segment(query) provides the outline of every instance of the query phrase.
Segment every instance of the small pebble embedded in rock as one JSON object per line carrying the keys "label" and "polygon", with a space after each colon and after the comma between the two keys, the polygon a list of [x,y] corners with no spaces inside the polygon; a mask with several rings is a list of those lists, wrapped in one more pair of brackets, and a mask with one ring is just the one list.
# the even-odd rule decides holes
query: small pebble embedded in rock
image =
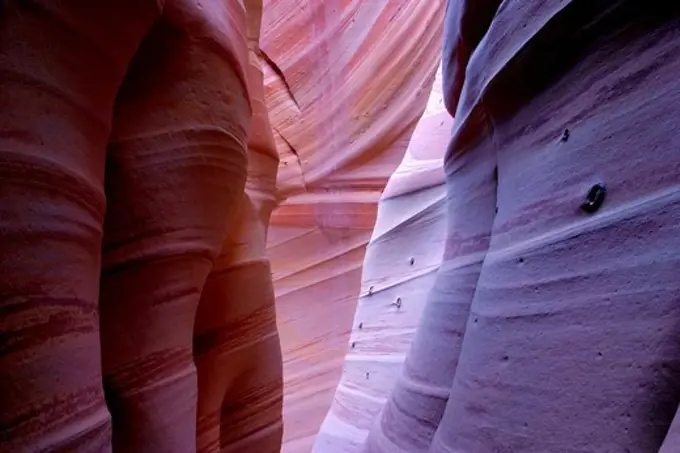
{"label": "small pebble embedded in rock", "polygon": [[607,191],[605,185],[602,183],[598,183],[593,185],[587,194],[584,201],[581,205],[581,209],[585,212],[591,214],[596,212],[602,205],[606,197]]}

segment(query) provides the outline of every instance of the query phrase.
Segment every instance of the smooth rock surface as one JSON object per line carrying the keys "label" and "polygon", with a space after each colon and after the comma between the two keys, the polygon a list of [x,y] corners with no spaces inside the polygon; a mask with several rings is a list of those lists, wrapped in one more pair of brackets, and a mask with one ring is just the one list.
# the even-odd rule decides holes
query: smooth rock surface
{"label": "smooth rock surface", "polygon": [[278,157],[269,126],[257,53],[261,2],[171,1],[136,1],[4,2],[0,15],[0,238],[2,246],[0,296],[0,451],[13,453],[42,451],[190,453],[197,450],[279,452],[281,436],[282,372],[270,272],[265,255],[265,236],[273,204]]}
{"label": "smooth rock surface", "polygon": [[281,160],[278,182],[279,207],[273,213],[267,248],[272,267],[284,357],[285,393],[284,453],[309,453],[341,374],[360,287],[365,248],[372,234],[379,199],[388,179],[402,159],[411,134],[426,105],[429,89],[441,55],[441,29],[444,2],[439,0],[353,1],[265,0],[262,30],[262,59],[265,72],[266,100]]}
{"label": "smooth rock surface", "polygon": [[274,294],[265,246],[270,216],[276,201],[275,195],[276,175],[279,161],[264,100],[263,75],[258,57],[262,4],[261,0],[247,0],[249,61],[247,74],[252,115],[248,132],[248,168],[245,188],[219,255],[203,289],[194,326],[194,355],[198,376],[198,432],[197,449],[199,453],[222,452],[246,452],[279,453],[282,434],[282,363],[279,337],[275,320]]}
{"label": "smooth rock surface", "polygon": [[[444,43],[444,91],[447,107],[456,117],[445,162],[447,193],[447,235],[443,260],[400,377],[362,451],[373,453],[619,452],[648,453],[678,451],[676,413],[680,396],[680,281],[677,272],[680,267],[680,159],[678,133],[680,126],[680,12],[676,5],[653,2],[594,2],[576,1],[450,1]],[[582,208],[593,187],[606,186],[608,195],[600,206]]]}
{"label": "smooth rock surface", "polygon": [[440,66],[424,113],[415,129],[403,160],[390,179],[379,205],[377,220],[367,251],[363,266],[361,292],[358,302],[342,377],[335,394],[333,404],[323,423],[314,447],[314,453],[352,453],[360,451],[369,430],[376,420],[394,386],[413,338],[428,294],[442,258],[446,229],[443,158],[450,136],[452,120],[444,105],[442,93],[442,79]]}

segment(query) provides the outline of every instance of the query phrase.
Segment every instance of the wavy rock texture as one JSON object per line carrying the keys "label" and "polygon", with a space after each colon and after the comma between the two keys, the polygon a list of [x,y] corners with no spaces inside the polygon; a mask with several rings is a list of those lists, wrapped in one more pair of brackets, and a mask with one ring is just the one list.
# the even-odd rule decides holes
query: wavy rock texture
{"label": "wavy rock texture", "polygon": [[265,0],[260,54],[265,70],[266,99],[281,161],[278,180],[280,205],[273,214],[267,249],[272,265],[284,357],[285,393],[285,453],[309,452],[321,423],[329,407],[342,370],[360,287],[362,263],[375,221],[378,201],[386,183],[402,157],[410,136],[426,104],[428,90],[440,58],[443,1],[318,1]]}
{"label": "wavy rock texture", "polygon": [[248,135],[248,168],[245,189],[219,255],[203,289],[194,327],[194,357],[198,374],[198,434],[197,449],[199,453],[220,452],[244,452],[279,453],[282,434],[282,364],[279,338],[275,320],[274,294],[265,246],[271,212],[276,202],[276,177],[279,160],[264,100],[263,75],[258,56],[262,6],[261,0],[247,0],[249,61],[247,73],[252,113]]}
{"label": "wavy rock texture", "polygon": [[[443,259],[399,378],[362,451],[376,453],[604,452],[611,451],[643,453],[678,451],[676,413],[680,396],[680,314],[678,278],[680,241],[680,156],[677,135],[680,105],[680,10],[677,5],[643,2],[572,2],[450,1],[445,34],[443,68],[447,105],[456,115],[445,163],[447,194],[447,232]],[[600,205],[590,190],[605,184],[608,193]]]}
{"label": "wavy rock texture", "polygon": [[350,351],[347,355],[342,378],[337,388],[332,406],[319,432],[313,452],[318,453],[352,453],[360,451],[369,430],[383,406],[394,385],[413,337],[442,256],[446,231],[445,204],[446,190],[444,185],[443,156],[450,138],[452,120],[444,105],[441,87],[442,80],[440,67],[425,111],[416,127],[403,160],[389,181],[379,205],[376,225],[368,246],[363,268],[361,295],[356,310],[350,342]]}
{"label": "wavy rock texture", "polygon": [[[4,2],[0,18],[0,236],[2,250],[0,296],[0,452],[42,451],[188,453],[196,450],[197,412],[199,450],[278,452],[281,438],[281,357],[275,322],[271,276],[265,256],[265,236],[272,207],[278,158],[263,102],[262,74],[255,56],[261,4],[248,0],[249,18],[243,2],[147,1],[97,1]],[[249,65],[247,36],[252,50]]]}

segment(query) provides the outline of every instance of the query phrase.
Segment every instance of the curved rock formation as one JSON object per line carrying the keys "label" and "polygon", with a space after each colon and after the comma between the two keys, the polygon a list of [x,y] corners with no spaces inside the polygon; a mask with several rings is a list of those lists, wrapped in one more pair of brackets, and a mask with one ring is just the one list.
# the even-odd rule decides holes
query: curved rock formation
{"label": "curved rock formation", "polygon": [[[315,353],[289,361],[289,437],[308,449],[330,400],[345,349],[364,246],[370,235],[378,198],[425,103],[424,91],[437,63],[442,2],[354,2],[350,4],[269,2],[268,42],[257,44],[261,4],[256,1],[217,3],[152,0],[92,6],[77,0],[64,6],[46,2],[5,2],[1,17],[2,105],[2,198],[5,284],[2,288],[3,388],[1,418],[3,449],[14,451],[43,449],[110,450],[111,418],[115,451],[193,451],[198,420],[198,451],[254,449],[275,452],[280,437],[281,371],[269,271],[263,250],[269,215],[277,199],[273,196],[277,160],[259,89],[262,77],[254,55],[266,64],[271,77],[268,92],[279,147],[286,146],[277,198],[281,202],[271,243],[285,328],[299,337],[287,337],[288,352],[313,341],[294,309],[333,291],[334,331]],[[248,134],[248,169],[244,160],[249,103],[254,115]],[[295,406],[297,400],[316,393],[316,407]],[[330,308],[308,304],[310,319]],[[307,248],[316,244],[331,250],[325,256]],[[312,391],[295,392],[302,379]],[[321,379],[307,379],[299,364]],[[250,67],[247,60],[246,34],[251,44]],[[246,281],[252,292],[236,289]],[[299,430],[296,414],[305,413]],[[381,42],[384,32],[396,39]]]}
{"label": "curved rock formation", "polygon": [[388,179],[401,160],[409,138],[427,100],[428,89],[440,58],[443,0],[354,1],[265,0],[262,33],[262,59],[265,70],[266,99],[281,161],[278,182],[279,205],[273,214],[267,249],[272,265],[284,357],[285,393],[285,453],[308,453],[329,406],[342,369],[359,290],[364,250],[374,225],[378,200]]}
{"label": "curved rock formation", "polygon": [[346,357],[342,378],[337,388],[332,407],[325,419],[315,443],[314,453],[352,453],[360,451],[370,428],[382,409],[396,381],[413,337],[442,256],[446,231],[443,158],[450,136],[452,120],[444,105],[442,93],[441,67],[438,72],[424,113],[415,129],[403,160],[390,179],[380,202],[376,224],[368,246],[363,268],[361,293],[355,314],[349,352]]}
{"label": "curved rock formation", "polygon": [[[672,453],[678,451],[680,386],[680,188],[680,115],[680,7],[662,1],[450,1],[446,12],[441,93],[438,80],[427,105],[424,94],[438,66],[443,0],[350,1],[250,0],[233,1],[175,0],[31,1],[5,0],[0,6],[0,452],[277,453],[283,437],[281,414],[285,406],[285,453],[314,453],[583,452]],[[403,160],[401,154],[419,116],[419,122]],[[442,160],[447,130],[452,125],[450,143]],[[441,106],[457,116],[452,124]]]}
{"label": "curved rock formation", "polygon": [[569,2],[449,2],[443,58],[446,105],[456,116],[444,167],[447,179],[447,236],[443,260],[400,377],[362,451],[376,453],[595,452],[612,451],[646,453],[677,450],[677,426],[671,424],[680,400],[680,280],[676,277],[680,264],[680,157],[677,134],[680,123],[680,12],[676,5],[643,2]]}
{"label": "curved rock formation", "polygon": [[102,361],[107,404],[112,414],[114,451],[190,451],[195,450],[197,379],[192,355],[194,320],[201,295],[243,192],[246,178],[246,143],[250,112],[246,86],[247,55],[245,9],[231,2],[202,11],[200,3],[175,4],[168,1],[159,20],[152,27],[139,48],[116,99],[113,128],[107,155],[106,182],[107,210],[105,223],[100,298]]}
{"label": "curved rock formation", "polygon": [[[3,2],[0,18],[0,224],[2,246],[0,300],[0,451],[27,451],[130,452],[189,453],[196,450],[197,409],[200,451],[280,450],[281,365],[270,274],[264,252],[266,230],[274,199],[277,158],[263,103],[262,77],[255,54],[261,4],[248,0],[249,22],[243,2],[137,1]],[[250,65],[246,35],[252,43]]]}
{"label": "curved rock formation", "polygon": [[279,453],[282,434],[282,364],[280,343],[275,318],[274,295],[269,262],[264,251],[271,212],[276,202],[276,177],[279,159],[273,138],[264,99],[263,75],[258,56],[262,6],[261,0],[247,0],[249,55],[248,77],[252,114],[248,136],[248,173],[244,193],[219,255],[203,289],[194,327],[194,357],[198,373],[198,452],[246,452]]}
{"label": "curved rock formation", "polygon": [[[1,450],[15,452],[60,449],[64,451],[110,451],[110,422],[102,388],[98,307],[101,254],[105,205],[104,178],[106,152],[118,90],[140,43],[161,12],[156,1],[132,1],[68,2],[59,7],[53,2],[5,2],[0,19],[0,153],[0,208],[2,248],[0,295],[1,305],[0,404]],[[190,362],[190,341],[181,363]]]}

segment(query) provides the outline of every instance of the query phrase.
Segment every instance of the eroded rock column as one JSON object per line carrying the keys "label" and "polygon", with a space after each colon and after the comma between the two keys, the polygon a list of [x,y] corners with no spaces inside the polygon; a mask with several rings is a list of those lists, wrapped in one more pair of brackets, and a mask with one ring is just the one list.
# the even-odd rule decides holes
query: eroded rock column
{"label": "eroded rock column", "polygon": [[0,258],[0,451],[13,453],[43,451],[110,452],[111,425],[102,390],[98,305],[102,238],[105,207],[104,184],[105,157],[117,91],[143,37],[161,12],[157,1],[3,1],[0,9]]}
{"label": "eroded rock column", "polygon": [[201,292],[218,255],[234,214],[242,198],[246,175],[246,142],[251,112],[247,89],[246,11],[238,2],[204,3],[175,1],[166,3],[163,13],[143,42],[118,94],[112,136],[108,152],[106,183],[108,206],[105,227],[101,297],[102,355],[107,402],[113,416],[113,448],[117,452],[189,453],[196,450],[197,377],[192,354],[194,320]]}
{"label": "eroded rock column", "polygon": [[248,135],[248,176],[245,189],[215,265],[207,279],[199,305],[194,332],[194,355],[198,372],[199,393],[198,404],[198,451],[203,453],[214,452],[247,452],[280,453],[283,429],[281,417],[283,393],[281,348],[277,328],[271,272],[265,246],[271,212],[275,204],[276,175],[279,161],[264,100],[263,76],[258,57],[261,1],[248,1],[246,5],[248,12],[249,55],[248,76],[253,114]]}

